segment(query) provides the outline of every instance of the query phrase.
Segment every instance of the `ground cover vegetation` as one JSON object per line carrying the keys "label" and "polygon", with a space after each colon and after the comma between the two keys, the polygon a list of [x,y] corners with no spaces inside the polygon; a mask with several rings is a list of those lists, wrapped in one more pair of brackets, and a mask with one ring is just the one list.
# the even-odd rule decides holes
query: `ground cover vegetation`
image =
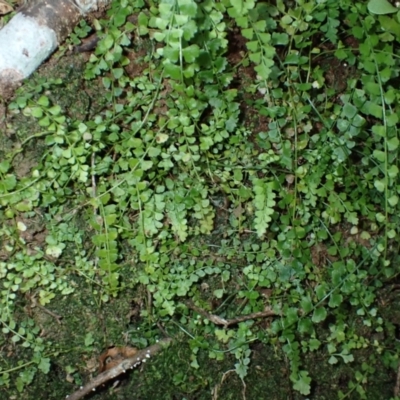
{"label": "ground cover vegetation", "polygon": [[[103,17],[80,23],[67,43],[43,69],[25,83],[6,105],[0,140],[0,285],[1,335],[0,390],[10,398],[36,398],[39,389],[49,399],[67,395],[91,378],[97,367],[97,356],[109,346],[145,347],[168,335],[175,341],[144,368],[133,371],[121,387],[108,387],[93,398],[131,398],[133,391],[141,399],[256,399],[267,398],[362,399],[395,398],[399,343],[395,339],[400,322],[398,273],[399,251],[398,119],[400,114],[399,63],[400,15],[394,5],[380,1],[329,0],[256,2],[252,0],[153,0],[115,0]],[[68,51],[95,29],[100,40],[86,61]]]}

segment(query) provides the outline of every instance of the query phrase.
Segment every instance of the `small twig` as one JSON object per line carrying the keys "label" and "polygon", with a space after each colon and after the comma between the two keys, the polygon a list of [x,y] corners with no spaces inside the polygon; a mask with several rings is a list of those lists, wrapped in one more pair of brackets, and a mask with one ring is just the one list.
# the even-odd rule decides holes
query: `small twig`
{"label": "small twig", "polygon": [[94,170],[95,172],[95,153],[93,152],[91,156],[91,164],[92,176],[91,174],[92,182],[92,197],[95,198],[96,198],[97,193],[96,178]]}
{"label": "small twig", "polygon": [[[233,370],[229,370],[224,373],[219,384],[216,384],[213,390],[212,396],[212,400],[218,400],[218,392],[224,381],[229,374],[235,372],[234,368]],[[243,386],[242,394],[243,398],[243,400],[246,400],[246,385],[243,379],[241,378],[240,378],[242,382]]]}
{"label": "small twig", "polygon": [[147,288],[147,309],[148,315],[151,315],[152,303],[152,294]]}
{"label": "small twig", "polygon": [[400,393],[400,365],[399,363],[397,374],[396,384],[394,390],[394,397],[398,397]]}
{"label": "small twig", "polygon": [[158,323],[157,321],[157,326],[163,334],[167,337],[169,336],[164,328],[159,321]]}
{"label": "small twig", "polygon": [[276,316],[276,314],[273,310],[269,309],[265,309],[264,311],[253,313],[241,316],[231,319],[225,319],[213,314],[211,314],[197,306],[193,302],[189,300],[185,304],[189,307],[212,322],[217,325],[222,325],[225,327],[249,320],[259,318],[263,318],[272,316]]}
{"label": "small twig", "polygon": [[96,388],[110,380],[111,380],[124,373],[126,373],[127,370],[132,369],[142,363],[155,354],[160,351],[168,344],[173,340],[168,338],[162,340],[158,343],[140,351],[133,356],[125,359],[120,363],[114,367],[107,370],[96,377],[71,395],[67,395],[65,399],[72,400],[77,400],[82,398],[86,395],[92,392],[96,391]]}
{"label": "small twig", "polygon": [[59,315],[51,311],[44,307],[39,304],[36,303],[35,306],[39,307],[42,311],[48,314],[54,318],[55,318],[58,324],[62,324],[61,323],[62,316]]}
{"label": "small twig", "polygon": [[57,323],[60,324],[61,324],[62,316],[59,315],[49,310],[37,302],[37,301],[36,297],[27,295],[25,296],[30,300],[31,304],[29,306],[30,309],[37,307],[44,312],[56,319]]}
{"label": "small twig", "polygon": [[215,386],[212,392],[212,400],[218,400],[218,392],[223,383],[227,376],[228,375],[233,372],[235,372],[235,370],[233,369],[231,370],[229,370],[223,373],[220,383],[215,385]]}

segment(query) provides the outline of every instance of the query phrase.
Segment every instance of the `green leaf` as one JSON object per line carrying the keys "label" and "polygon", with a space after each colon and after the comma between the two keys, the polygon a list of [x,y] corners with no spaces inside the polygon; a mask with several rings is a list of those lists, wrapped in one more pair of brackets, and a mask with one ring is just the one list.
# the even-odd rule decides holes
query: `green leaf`
{"label": "green leaf", "polygon": [[42,96],[38,99],[37,104],[39,105],[46,108],[49,106],[50,102],[48,97],[46,96]]}
{"label": "green leaf", "polygon": [[392,113],[392,114],[386,116],[386,122],[388,127],[392,127],[396,126],[399,120],[399,118],[397,114],[396,113]]}
{"label": "green leaf", "polygon": [[176,80],[181,80],[182,75],[181,74],[182,71],[180,66],[169,63],[165,63],[164,66],[166,75]]}
{"label": "green leaf", "polygon": [[22,393],[25,385],[24,381],[20,378],[22,377],[18,377],[16,380],[16,387],[18,392],[21,393]]}
{"label": "green leaf", "polygon": [[[264,60],[264,63],[261,65],[256,66],[254,69],[257,72],[261,79],[267,80],[269,77],[271,73],[271,70],[267,64],[267,62],[265,62],[270,60]],[[273,61],[271,61],[270,66],[272,66],[273,65]]]}
{"label": "green leaf", "polygon": [[161,42],[165,39],[165,35],[166,36],[164,32],[155,32],[153,36],[156,41]]}
{"label": "green leaf", "polygon": [[117,218],[117,215],[115,214],[108,214],[110,215],[106,215],[104,219],[105,220],[105,224],[109,226],[114,224]]}
{"label": "green leaf", "polygon": [[394,195],[388,198],[388,203],[393,207],[394,207],[398,204],[399,198],[397,195]]}
{"label": "green leaf", "polygon": [[111,71],[112,73],[114,78],[116,79],[120,79],[122,76],[124,72],[123,68],[115,68]]}
{"label": "green leaf", "polygon": [[190,0],[178,0],[178,2],[179,8],[181,13],[193,18],[196,17],[197,11],[197,5],[194,1]]}
{"label": "green leaf", "polygon": [[248,26],[248,16],[244,16],[240,17],[237,17],[236,20],[236,24],[241,28],[247,28]]}
{"label": "green leaf", "polygon": [[328,363],[332,365],[337,364],[338,360],[337,357],[336,357],[332,355],[329,359],[328,362]]}
{"label": "green leaf", "polygon": [[342,111],[342,115],[347,118],[351,120],[352,119],[355,117],[358,111],[358,110],[356,107],[349,103],[346,103],[343,107]]}
{"label": "green leaf", "polygon": [[374,150],[373,152],[373,156],[379,161],[382,163],[384,163],[386,159],[386,153],[384,151],[378,150]]}
{"label": "green leaf", "polygon": [[285,59],[284,63],[287,64],[291,64],[295,65],[299,63],[299,55],[297,54],[288,54]]}
{"label": "green leaf", "polygon": [[48,110],[51,114],[55,116],[60,115],[61,111],[61,107],[58,105],[56,105],[51,107]]}
{"label": "green leaf", "polygon": [[90,332],[86,334],[84,342],[85,344],[85,346],[91,346],[95,341],[95,340],[92,333]]}
{"label": "green leaf", "polygon": [[126,20],[126,16],[127,16],[125,12],[122,11],[127,10],[126,8],[122,8],[118,10],[120,11],[119,12],[113,15],[113,20],[114,26],[118,27],[122,26],[125,22]]}
{"label": "green leaf", "polygon": [[315,323],[318,323],[324,321],[327,316],[327,312],[325,308],[323,307],[319,307],[315,309],[312,317],[312,321]]}
{"label": "green leaf", "polygon": [[344,354],[342,353],[341,355],[343,360],[346,364],[354,361],[354,356],[351,354]]}
{"label": "green leaf", "polygon": [[139,35],[143,36],[144,35],[148,34],[148,26],[149,20],[146,14],[142,12],[140,12],[138,16],[138,19]]}
{"label": "green leaf", "polygon": [[239,14],[242,12],[243,8],[243,0],[230,0],[231,5],[234,7]]}
{"label": "green leaf", "polygon": [[259,44],[259,43],[256,39],[255,41],[251,41],[246,43],[246,47],[247,47],[249,51],[254,53],[258,50]]}
{"label": "green leaf", "polygon": [[199,45],[193,44],[189,46],[184,48],[182,52],[183,54],[184,60],[189,63],[193,63],[199,55],[200,51],[200,50],[198,46]]}
{"label": "green leaf", "polygon": [[289,38],[288,34],[285,33],[273,32],[272,37],[272,43],[275,45],[287,45],[289,42]]}
{"label": "green leaf", "polygon": [[44,374],[48,374],[48,373],[50,369],[50,359],[48,358],[40,358],[40,361],[38,365],[39,370],[41,370]]}
{"label": "green leaf", "polygon": [[43,112],[42,108],[38,107],[34,107],[33,109],[32,107],[31,113],[33,117],[38,118],[42,118],[43,114]]}
{"label": "green leaf", "polygon": [[260,64],[261,60],[261,59],[262,54],[260,50],[259,52],[251,53],[249,55],[249,59],[256,64]]}
{"label": "green leaf", "polygon": [[12,190],[16,187],[17,181],[15,176],[10,174],[8,174],[2,179],[0,179],[0,193],[2,193],[2,194]]}
{"label": "green leaf", "polygon": [[339,306],[343,301],[343,297],[341,294],[337,293],[332,293],[329,300],[329,307],[334,308]]}
{"label": "green leaf", "polygon": [[27,211],[31,211],[33,207],[32,204],[32,202],[28,200],[24,200],[16,204],[15,208],[19,211],[25,212]]}
{"label": "green leaf", "polygon": [[380,15],[394,13],[398,11],[398,9],[392,5],[389,1],[385,0],[370,0],[368,4],[368,10],[372,13]]}
{"label": "green leaf", "polygon": [[148,151],[148,155],[150,158],[154,158],[159,156],[161,152],[161,150],[160,148],[151,146],[152,147],[149,147]]}
{"label": "green leaf", "polygon": [[375,125],[373,126],[372,127],[372,132],[377,135],[381,137],[385,137],[386,135],[386,127],[383,125]]}
{"label": "green leaf", "polygon": [[374,183],[375,188],[380,192],[384,192],[385,190],[385,186],[386,186],[384,181],[379,180],[375,180]]}
{"label": "green leaf", "polygon": [[18,335],[14,335],[11,337],[11,341],[14,343],[16,343],[20,341],[21,339],[22,338]]}
{"label": "green leaf", "polygon": [[382,119],[383,109],[382,111],[382,106],[374,103],[370,101],[367,101],[364,106],[363,108],[367,114],[369,114],[375,117],[375,118]]}
{"label": "green leaf", "polygon": [[313,338],[311,340],[310,338],[309,344],[310,350],[313,351],[318,350],[320,348],[321,344],[320,340]]}
{"label": "green leaf", "polygon": [[235,369],[238,376],[243,380],[247,375],[248,367],[241,362],[237,363],[235,363]]}
{"label": "green leaf", "polygon": [[313,307],[312,301],[310,297],[303,297],[301,301],[301,306],[303,310],[304,314],[307,314],[311,312]]}
{"label": "green leaf", "polygon": [[385,217],[382,213],[377,213],[376,216],[375,215],[377,221],[380,222],[384,222],[386,218]]}
{"label": "green leaf", "polygon": [[249,28],[245,29],[242,29],[242,34],[246,39],[251,40],[253,39],[254,32],[253,28]]}
{"label": "green leaf", "polygon": [[[384,31],[388,32],[392,34],[399,39],[400,35],[400,26],[398,22],[392,17],[382,15],[380,16],[379,17],[379,21]],[[383,75],[381,75],[382,79]],[[396,10],[399,11],[399,9]],[[385,80],[387,80],[386,77]]]}
{"label": "green leaf", "polygon": [[381,88],[379,84],[374,82],[367,82],[364,86],[366,92],[375,96],[380,96],[381,92]]}
{"label": "green leaf", "polygon": [[390,178],[396,178],[398,174],[399,170],[397,166],[396,165],[392,165],[388,168],[387,173]]}
{"label": "green leaf", "polygon": [[299,371],[298,379],[294,382],[293,388],[303,395],[309,395],[311,391],[311,385],[310,387],[311,379],[309,376],[308,371]]}
{"label": "green leaf", "polygon": [[11,164],[9,164],[11,163],[7,161],[3,161],[1,162],[0,163],[0,173],[3,174],[7,172],[8,172],[9,169]]}
{"label": "green leaf", "polygon": [[50,124],[50,120],[48,116],[45,116],[45,117],[39,120],[39,125],[42,127],[48,127]]}
{"label": "green leaf", "polygon": [[256,31],[259,31],[259,34],[261,34],[261,32],[264,32],[266,28],[266,21],[262,19],[259,19],[257,22],[253,23],[253,26]]}
{"label": "green leaf", "polygon": [[100,42],[98,46],[99,46],[99,52],[104,53],[111,48],[114,44],[114,38],[112,37],[113,36],[109,34],[103,38]]}
{"label": "green leaf", "polygon": [[393,151],[398,149],[399,145],[399,139],[396,137],[390,138],[392,139],[387,140],[387,146],[389,151]]}
{"label": "green leaf", "polygon": [[395,101],[396,97],[396,93],[398,92],[392,89],[390,89],[384,92],[384,97],[386,104],[391,104]]}

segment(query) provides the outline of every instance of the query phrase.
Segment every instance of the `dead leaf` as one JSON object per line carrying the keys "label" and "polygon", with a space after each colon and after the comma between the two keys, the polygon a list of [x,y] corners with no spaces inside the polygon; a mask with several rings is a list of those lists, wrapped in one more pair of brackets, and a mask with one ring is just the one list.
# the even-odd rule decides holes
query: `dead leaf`
{"label": "dead leaf", "polygon": [[11,6],[3,0],[0,0],[0,15],[5,15],[13,11],[13,7]]}
{"label": "dead leaf", "polygon": [[98,364],[97,359],[96,357],[91,357],[90,359],[86,360],[86,369],[90,372],[94,373],[97,369]]}
{"label": "dead leaf", "polygon": [[287,174],[285,177],[287,183],[290,185],[294,182],[295,176],[292,174]]}
{"label": "dead leaf", "polygon": [[240,216],[244,213],[244,209],[241,205],[240,203],[233,211],[233,215],[234,214],[236,218],[240,218]]}
{"label": "dead leaf", "polygon": [[108,349],[103,353],[99,357],[99,373],[103,372],[112,368],[119,364],[122,361],[127,358],[134,356],[138,352],[137,348],[127,346],[125,347],[115,347]]}

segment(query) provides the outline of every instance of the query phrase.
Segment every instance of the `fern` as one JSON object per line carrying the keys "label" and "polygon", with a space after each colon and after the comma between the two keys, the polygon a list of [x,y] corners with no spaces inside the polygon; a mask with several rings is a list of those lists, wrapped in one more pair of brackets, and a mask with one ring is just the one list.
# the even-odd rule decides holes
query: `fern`
{"label": "fern", "polygon": [[254,201],[254,205],[256,209],[254,222],[256,231],[259,237],[262,237],[265,233],[272,219],[272,216],[274,212],[274,207],[276,203],[274,199],[276,195],[274,191],[275,186],[275,182],[266,182],[261,179],[255,179],[253,183],[254,185],[253,189],[255,194]]}
{"label": "fern", "polygon": [[271,73],[271,69],[274,65],[275,47],[273,46],[271,34],[267,32],[271,24],[276,24],[271,18],[269,14],[275,12],[275,9],[265,3],[255,4],[254,0],[230,0],[232,7],[228,9],[229,15],[234,18],[236,23],[241,29],[241,33],[248,41],[246,45],[249,52],[249,58],[255,65],[255,70],[261,80],[267,80]]}

